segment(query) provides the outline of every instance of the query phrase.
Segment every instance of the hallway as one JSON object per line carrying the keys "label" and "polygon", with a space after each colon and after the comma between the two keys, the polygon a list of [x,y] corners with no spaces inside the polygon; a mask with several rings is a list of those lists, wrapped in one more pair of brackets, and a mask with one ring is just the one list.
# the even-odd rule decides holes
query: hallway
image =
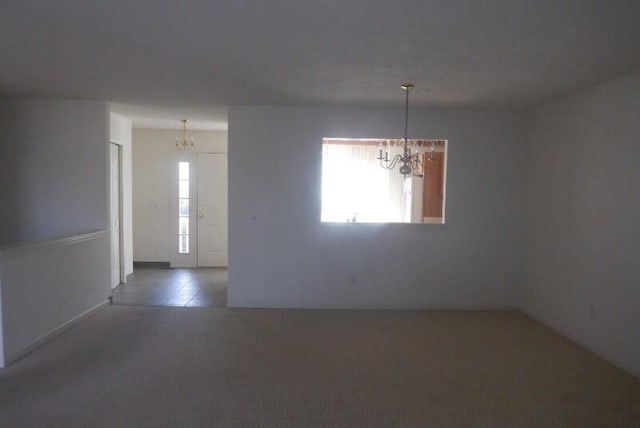
{"label": "hallway", "polygon": [[227,295],[227,268],[168,269],[152,268],[136,268],[132,278],[125,284],[121,284],[113,289],[113,304],[129,306],[161,306],[184,307],[213,307],[222,308],[226,307]]}

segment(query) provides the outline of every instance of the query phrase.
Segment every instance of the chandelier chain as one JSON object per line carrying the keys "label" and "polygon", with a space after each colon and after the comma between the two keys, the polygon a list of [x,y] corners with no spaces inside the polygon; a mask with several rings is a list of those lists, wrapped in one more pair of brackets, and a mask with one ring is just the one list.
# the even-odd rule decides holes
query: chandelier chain
{"label": "chandelier chain", "polygon": [[394,169],[396,165],[400,165],[399,172],[406,178],[411,175],[416,175],[421,176],[422,163],[418,151],[415,153],[411,153],[408,140],[409,96],[409,90],[415,86],[411,83],[407,83],[400,86],[405,90],[405,101],[404,140],[404,145],[403,154],[397,154],[390,159],[389,156],[389,151],[380,149],[380,152],[378,158],[382,167],[389,170]]}
{"label": "chandelier chain", "polygon": [[405,147],[408,139],[408,117],[409,111],[408,107],[409,103],[409,87],[407,86],[405,90],[406,91],[405,102],[405,126],[404,133]]}

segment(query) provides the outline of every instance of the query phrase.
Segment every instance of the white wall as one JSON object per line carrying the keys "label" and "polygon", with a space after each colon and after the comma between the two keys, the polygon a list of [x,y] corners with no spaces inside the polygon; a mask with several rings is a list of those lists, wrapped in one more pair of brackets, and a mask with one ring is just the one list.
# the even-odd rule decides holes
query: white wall
{"label": "white wall", "polygon": [[[175,140],[180,131],[143,129],[133,129],[133,140],[133,257],[135,261],[171,262],[177,252],[177,224],[172,224],[172,210],[171,190],[175,185],[173,178],[173,162],[177,162],[178,156],[184,154],[175,148]],[[227,152],[227,131],[189,131],[189,135],[195,138],[196,152]]]}
{"label": "white wall", "polygon": [[109,234],[108,229],[97,232],[49,241],[26,244],[0,250],[0,281],[2,300],[0,327],[0,339],[4,346],[0,345],[0,368],[4,362],[8,364],[31,350],[37,345],[67,324],[96,308],[107,303],[107,299],[110,295]]}
{"label": "white wall", "polygon": [[526,288],[523,305],[525,311],[539,320],[640,377],[640,263],[640,143],[640,71],[541,106],[533,112],[528,155],[528,218]]}
{"label": "white wall", "polygon": [[108,118],[106,104],[102,102],[85,101],[3,99],[0,102],[0,116],[2,123],[0,130],[0,194],[0,244],[10,244],[108,228],[107,179],[107,164]]}
{"label": "white wall", "polygon": [[133,231],[132,196],[132,124],[130,119],[110,112],[110,142],[120,145],[121,149],[122,166],[121,170],[122,192],[122,228],[124,269],[125,276],[133,273]]}
{"label": "white wall", "polygon": [[[2,270],[0,265],[0,367],[5,367],[7,363],[6,363],[4,347],[4,326],[3,317],[4,319],[2,307],[3,306],[2,295],[3,280],[2,279]],[[0,255],[0,264],[1,262],[1,253]]]}
{"label": "white wall", "polygon": [[230,245],[228,305],[239,307],[380,308],[515,308],[519,303],[521,270],[524,145],[522,141],[525,123],[525,113],[516,111],[462,110],[411,110],[410,132],[411,137],[448,139],[447,225],[399,224],[382,225],[320,223],[321,142],[323,137],[368,137],[397,138],[403,134],[403,113],[401,109],[337,109],[305,107],[232,107],[229,113],[229,227]]}
{"label": "white wall", "polygon": [[[0,213],[0,244],[12,244],[10,248],[0,249],[0,293],[2,300],[0,327],[6,360],[11,360],[44,337],[92,308],[105,303],[110,293],[109,281],[108,196],[108,151],[109,127],[106,103],[89,101],[2,99],[0,103]],[[69,236],[66,240],[50,240],[61,236]],[[83,236],[83,245],[78,243],[78,235]]]}

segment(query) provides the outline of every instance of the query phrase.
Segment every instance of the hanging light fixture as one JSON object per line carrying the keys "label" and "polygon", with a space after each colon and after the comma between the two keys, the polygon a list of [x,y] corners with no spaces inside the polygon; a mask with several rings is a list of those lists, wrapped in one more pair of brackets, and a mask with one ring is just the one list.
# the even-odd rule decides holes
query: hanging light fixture
{"label": "hanging light fixture", "polygon": [[189,139],[187,136],[187,127],[188,119],[182,119],[181,121],[183,125],[182,129],[182,133],[181,137],[176,137],[176,148],[180,150],[184,150],[185,151],[194,149],[194,138],[192,137]]}
{"label": "hanging light fixture", "polygon": [[404,144],[403,154],[397,154],[391,159],[389,159],[388,152],[381,149],[378,158],[382,167],[390,170],[394,169],[396,165],[400,164],[399,172],[406,178],[411,173],[420,169],[421,165],[418,152],[412,154],[408,141],[408,108],[409,92],[415,85],[411,83],[402,84],[401,86],[405,92],[405,113]]}

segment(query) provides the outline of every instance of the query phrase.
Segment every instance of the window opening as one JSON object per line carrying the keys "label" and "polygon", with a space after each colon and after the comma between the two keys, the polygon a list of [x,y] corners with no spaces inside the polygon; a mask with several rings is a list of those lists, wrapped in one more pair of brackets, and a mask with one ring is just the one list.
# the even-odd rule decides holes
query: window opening
{"label": "window opening", "polygon": [[178,167],[178,250],[179,254],[189,254],[190,248],[190,226],[190,196],[189,192],[190,188],[190,162],[179,162]]}
{"label": "window opening", "polygon": [[386,154],[390,159],[403,152],[403,139],[366,139],[324,138],[322,148],[321,222],[411,223],[444,223],[444,205],[446,158],[446,140],[409,139],[411,152],[418,154],[421,165],[405,177],[395,169],[389,170],[381,167],[380,162],[381,153]]}

